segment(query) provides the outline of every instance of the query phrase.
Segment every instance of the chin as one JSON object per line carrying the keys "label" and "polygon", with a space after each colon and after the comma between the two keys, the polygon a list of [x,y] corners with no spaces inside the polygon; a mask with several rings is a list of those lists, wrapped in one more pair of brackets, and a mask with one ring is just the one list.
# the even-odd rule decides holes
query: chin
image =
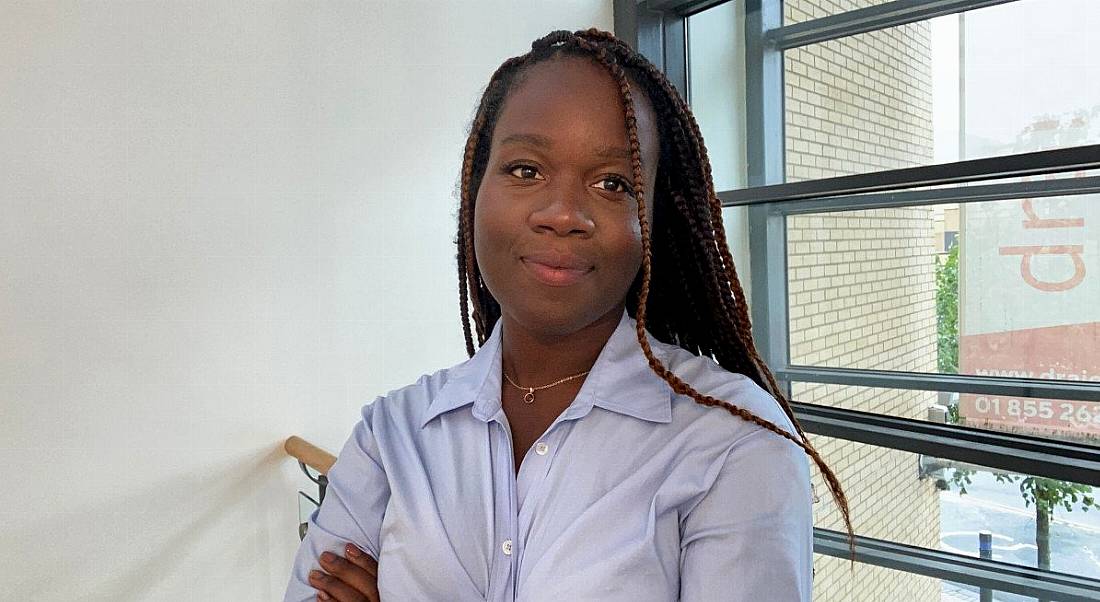
{"label": "chin", "polygon": [[536,311],[521,316],[516,316],[517,320],[525,326],[528,330],[550,336],[565,336],[575,333],[591,322],[579,314],[562,311]]}
{"label": "chin", "polygon": [[540,333],[547,336],[565,336],[573,334],[592,324],[608,314],[614,308],[584,307],[568,306],[543,299],[535,303],[524,307],[522,311],[507,312],[512,319],[521,324],[529,331]]}

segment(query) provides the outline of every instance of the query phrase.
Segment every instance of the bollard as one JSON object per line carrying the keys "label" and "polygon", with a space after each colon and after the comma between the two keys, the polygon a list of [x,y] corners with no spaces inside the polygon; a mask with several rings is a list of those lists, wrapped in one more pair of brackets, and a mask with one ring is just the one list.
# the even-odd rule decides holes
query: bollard
{"label": "bollard", "polygon": [[[979,552],[980,558],[988,560],[992,559],[992,533],[989,531],[981,531],[979,534]],[[993,590],[986,587],[981,587],[979,591],[980,593],[980,602],[993,602]]]}

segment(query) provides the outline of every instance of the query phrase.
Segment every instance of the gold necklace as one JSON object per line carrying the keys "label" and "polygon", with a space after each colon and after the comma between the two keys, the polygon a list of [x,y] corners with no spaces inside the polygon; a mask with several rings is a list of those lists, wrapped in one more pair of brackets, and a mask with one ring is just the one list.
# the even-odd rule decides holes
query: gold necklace
{"label": "gold necklace", "polygon": [[592,370],[590,370],[564,378],[549,384],[537,387],[524,387],[517,384],[508,376],[506,372],[502,370],[503,377],[513,386],[525,392],[523,399],[525,403],[530,404],[535,401],[534,391],[550,388],[568,381],[587,375]]}

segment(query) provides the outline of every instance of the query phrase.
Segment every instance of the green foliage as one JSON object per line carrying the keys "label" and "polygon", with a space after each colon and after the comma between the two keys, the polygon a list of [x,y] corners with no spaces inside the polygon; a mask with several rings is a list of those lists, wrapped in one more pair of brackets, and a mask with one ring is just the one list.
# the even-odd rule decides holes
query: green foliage
{"label": "green foliage", "polygon": [[961,468],[955,468],[951,473],[950,481],[947,485],[947,490],[953,484],[960,494],[967,494],[966,486],[972,484],[971,476],[976,472],[973,470]]}
{"label": "green foliage", "polygon": [[1100,509],[1092,493],[1092,488],[1087,485],[1045,478],[1018,475],[994,474],[998,481],[1005,482],[1018,483],[1021,494],[1027,507],[1035,505],[1037,512],[1053,515],[1054,510],[1060,507],[1066,512],[1070,512],[1078,506],[1084,511],[1091,509]]}
{"label": "green foliage", "polygon": [[[1026,506],[1034,506],[1036,513],[1036,539],[1039,549],[1040,566],[1050,566],[1049,533],[1044,532],[1056,508],[1069,512],[1079,507],[1083,511],[1100,508],[1090,486],[1041,477],[994,473],[995,478],[1001,483],[1017,483]],[[958,312],[959,304],[958,287],[958,244],[951,247],[945,260],[936,259],[937,354],[938,369],[940,373],[958,373]],[[941,485],[949,489],[953,487],[961,494],[966,494],[975,471],[967,468],[955,468]],[[959,424],[958,404],[954,402],[948,409],[948,423]]]}
{"label": "green foliage", "polygon": [[939,373],[958,373],[958,316],[959,302],[958,279],[958,260],[959,244],[953,244],[944,261],[937,255],[935,273],[936,287],[937,331],[938,339],[937,351],[938,369]]}

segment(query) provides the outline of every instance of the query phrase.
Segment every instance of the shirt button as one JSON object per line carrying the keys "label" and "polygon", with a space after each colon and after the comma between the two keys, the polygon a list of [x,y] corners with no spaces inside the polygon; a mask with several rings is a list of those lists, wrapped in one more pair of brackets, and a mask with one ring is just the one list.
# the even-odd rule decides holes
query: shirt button
{"label": "shirt button", "polygon": [[512,541],[511,539],[503,541],[502,548],[505,555],[511,555],[512,551]]}
{"label": "shirt button", "polygon": [[547,453],[549,448],[547,444],[543,442],[539,442],[536,446],[535,450],[538,455],[544,455]]}

